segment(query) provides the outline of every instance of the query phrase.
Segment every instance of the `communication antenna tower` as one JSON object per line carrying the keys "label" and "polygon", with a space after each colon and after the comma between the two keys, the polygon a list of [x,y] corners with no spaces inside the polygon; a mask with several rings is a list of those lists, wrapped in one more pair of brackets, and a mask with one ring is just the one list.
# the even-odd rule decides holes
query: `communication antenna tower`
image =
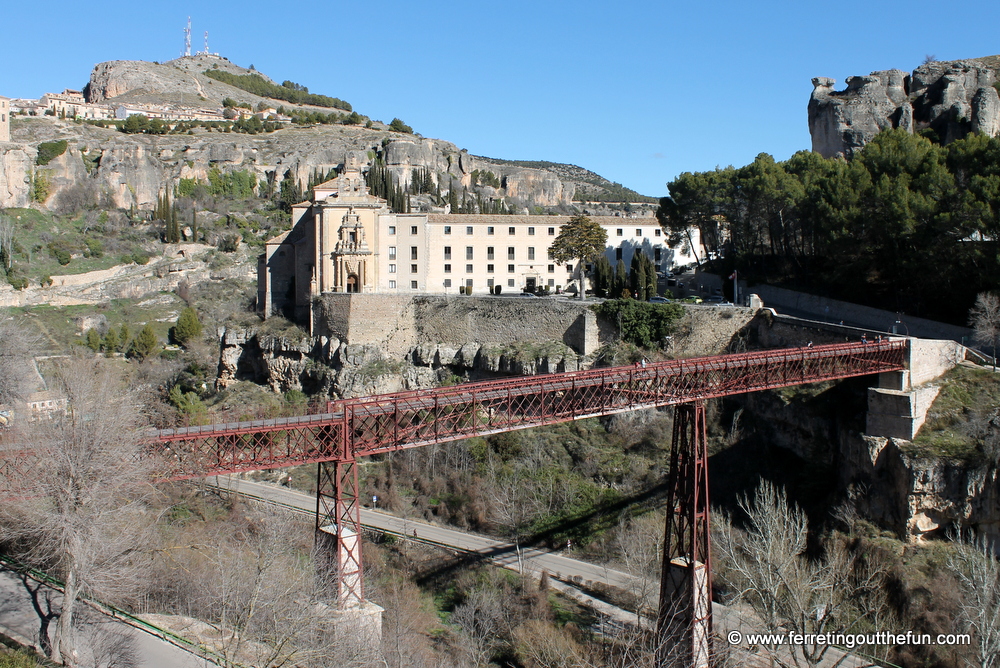
{"label": "communication antenna tower", "polygon": [[187,27],[184,29],[185,39],[185,47],[184,56],[191,56],[191,18],[189,15],[187,23]]}
{"label": "communication antenna tower", "polygon": [[207,56],[210,52],[209,53],[208,31],[206,30],[204,34],[205,49],[205,53]]}

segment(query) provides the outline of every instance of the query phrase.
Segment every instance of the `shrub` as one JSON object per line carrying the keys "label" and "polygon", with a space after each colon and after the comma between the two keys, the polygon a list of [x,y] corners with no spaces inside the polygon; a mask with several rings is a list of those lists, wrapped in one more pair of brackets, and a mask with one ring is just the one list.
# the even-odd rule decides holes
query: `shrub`
{"label": "shrub", "polygon": [[86,254],[88,257],[97,258],[103,257],[104,249],[102,242],[98,239],[93,239],[89,238],[84,240],[87,250]]}
{"label": "shrub", "polygon": [[154,353],[160,347],[160,343],[151,325],[147,323],[132,342],[130,349],[130,355],[141,360],[145,359]]}
{"label": "shrub", "polygon": [[55,158],[61,155],[66,151],[68,144],[67,140],[59,140],[61,141],[45,142],[38,145],[38,153],[36,159],[36,165],[42,166],[47,165]]}

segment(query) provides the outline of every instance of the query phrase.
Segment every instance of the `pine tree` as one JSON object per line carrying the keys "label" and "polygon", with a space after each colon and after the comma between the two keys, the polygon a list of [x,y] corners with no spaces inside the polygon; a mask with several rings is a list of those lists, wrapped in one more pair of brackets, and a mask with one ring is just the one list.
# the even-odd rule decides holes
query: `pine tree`
{"label": "pine tree", "polygon": [[142,360],[146,359],[156,351],[160,344],[155,332],[150,324],[146,324],[133,341],[130,350],[132,356]]}
{"label": "pine tree", "polygon": [[173,338],[178,344],[183,345],[201,336],[202,332],[202,325],[195,310],[190,307],[185,307],[179,316],[173,329]]}
{"label": "pine tree", "polygon": [[123,322],[118,337],[118,351],[126,351],[131,341],[131,333],[128,324]]}
{"label": "pine tree", "polygon": [[84,343],[86,346],[95,352],[99,351],[101,344],[101,337],[95,329],[92,328],[87,330]]}
{"label": "pine tree", "polygon": [[106,354],[110,356],[113,353],[117,351],[118,345],[118,334],[114,328],[110,328],[106,334],[103,341],[103,349]]}

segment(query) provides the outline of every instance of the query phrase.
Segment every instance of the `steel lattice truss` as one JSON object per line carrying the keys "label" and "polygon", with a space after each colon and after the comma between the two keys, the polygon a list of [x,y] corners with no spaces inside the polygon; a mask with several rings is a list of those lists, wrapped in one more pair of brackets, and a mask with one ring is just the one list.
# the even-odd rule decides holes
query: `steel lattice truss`
{"label": "steel lattice truss", "polygon": [[[671,472],[671,494],[664,567],[673,554],[685,555],[691,564],[704,563],[704,575],[692,571],[691,582],[705,578],[710,592],[710,567],[708,538],[707,455],[704,451],[704,399],[905,369],[907,342],[903,340],[868,344],[842,344],[725,355],[567,373],[469,383],[453,387],[389,394],[329,403],[326,413],[295,417],[163,430],[150,434],[151,450],[164,461],[161,477],[178,479],[318,463],[317,510],[317,540],[327,545],[337,605],[346,608],[364,601],[357,457],[466,438],[658,406],[685,404],[675,425]],[[16,495],[32,480],[31,468],[44,465],[44,458],[12,445],[0,450],[0,497]],[[689,620],[704,622],[710,630],[711,605],[692,593]],[[693,648],[704,643],[692,636]]]}
{"label": "steel lattice truss", "polygon": [[373,396],[330,403],[329,413],[288,418],[163,430],[152,436],[173,462],[174,469],[165,475],[176,478],[202,476],[347,459],[383,452],[645,408],[663,406],[815,382],[904,369],[906,341],[875,343],[840,344],[744,353],[661,362],[641,367],[615,367],[548,375],[476,382],[450,387]]}

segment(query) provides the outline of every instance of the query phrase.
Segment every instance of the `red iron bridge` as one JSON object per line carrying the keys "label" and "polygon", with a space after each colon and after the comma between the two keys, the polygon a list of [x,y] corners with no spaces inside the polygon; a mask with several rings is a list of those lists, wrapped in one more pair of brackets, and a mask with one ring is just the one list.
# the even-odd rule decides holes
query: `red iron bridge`
{"label": "red iron bridge", "polygon": [[[711,566],[708,516],[709,506],[704,400],[816,382],[905,370],[909,342],[902,339],[866,343],[849,343],[748,352],[574,372],[493,380],[329,402],[325,413],[293,417],[161,430],[150,435],[151,447],[165,458],[164,478],[183,479],[316,463],[318,467],[316,526],[318,540],[328,547],[336,568],[336,602],[345,609],[364,602],[358,471],[357,458],[449,441],[648,408],[676,405],[668,485],[668,503],[658,628],[661,634],[676,634],[676,591],[682,591],[685,660],[699,666],[711,632]],[[0,479],[24,466],[15,456],[0,461]],[[679,567],[690,585],[678,588],[667,584]],[[662,666],[671,658],[660,656]]]}

